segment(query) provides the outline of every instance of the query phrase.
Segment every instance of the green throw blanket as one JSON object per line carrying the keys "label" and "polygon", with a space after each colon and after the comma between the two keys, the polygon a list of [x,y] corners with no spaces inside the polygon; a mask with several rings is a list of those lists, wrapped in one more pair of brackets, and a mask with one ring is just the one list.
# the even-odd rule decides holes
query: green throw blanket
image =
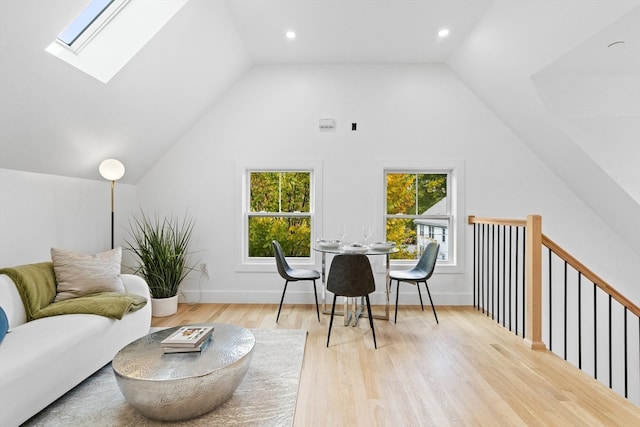
{"label": "green throw blanket", "polygon": [[15,284],[25,307],[28,321],[50,316],[68,314],[96,314],[120,320],[126,313],[135,311],[145,306],[147,302],[146,298],[135,294],[111,292],[105,292],[71,299],[53,303],[56,293],[55,273],[51,261],[8,268],[0,269],[0,274],[5,274],[10,277]]}

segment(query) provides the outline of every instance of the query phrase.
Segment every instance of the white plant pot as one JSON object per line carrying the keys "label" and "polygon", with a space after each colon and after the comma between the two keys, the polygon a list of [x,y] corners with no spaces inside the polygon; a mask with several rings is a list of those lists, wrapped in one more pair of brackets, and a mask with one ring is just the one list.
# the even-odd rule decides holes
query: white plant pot
{"label": "white plant pot", "polygon": [[177,311],[178,299],[178,295],[167,298],[151,298],[152,310],[152,317],[164,317],[174,315]]}

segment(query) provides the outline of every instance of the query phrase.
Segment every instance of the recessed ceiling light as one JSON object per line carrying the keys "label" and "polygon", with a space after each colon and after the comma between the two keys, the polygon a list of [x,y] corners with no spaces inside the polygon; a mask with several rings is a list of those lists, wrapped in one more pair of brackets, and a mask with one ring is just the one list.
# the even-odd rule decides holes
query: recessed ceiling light
{"label": "recessed ceiling light", "polygon": [[446,37],[448,36],[450,32],[449,29],[445,28],[443,28],[438,32],[438,36],[442,38]]}
{"label": "recessed ceiling light", "polygon": [[291,40],[295,39],[296,38],[296,34],[295,32],[290,30],[286,32],[286,37]]}

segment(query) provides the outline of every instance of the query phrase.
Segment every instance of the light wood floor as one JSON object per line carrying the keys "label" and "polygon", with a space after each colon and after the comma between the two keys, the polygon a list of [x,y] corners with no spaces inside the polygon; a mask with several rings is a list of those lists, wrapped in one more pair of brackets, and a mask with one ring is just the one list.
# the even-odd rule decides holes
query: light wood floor
{"label": "light wood floor", "polygon": [[153,318],[153,326],[169,326],[200,322],[232,323],[249,328],[294,328],[307,330],[308,334],[295,417],[295,426],[549,426],[640,426],[640,409],[553,354],[529,350],[518,338],[472,308],[458,307],[437,307],[440,322],[437,326],[430,310],[422,312],[419,307],[400,307],[398,323],[375,319],[378,350],[374,349],[368,321],[363,318],[357,327],[344,327],[342,316],[335,319],[329,348],[325,348],[329,316],[321,315],[321,322],[317,321],[314,306],[284,305],[279,324],[275,323],[277,305],[180,304],[178,314],[167,318]]}

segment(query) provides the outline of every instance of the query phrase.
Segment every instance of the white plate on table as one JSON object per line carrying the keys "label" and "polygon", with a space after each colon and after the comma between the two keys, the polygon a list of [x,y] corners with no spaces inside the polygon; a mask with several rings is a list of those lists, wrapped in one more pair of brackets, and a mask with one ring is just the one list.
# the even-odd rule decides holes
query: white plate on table
{"label": "white plate on table", "polygon": [[342,252],[347,253],[364,253],[368,252],[369,248],[367,246],[357,245],[359,246],[349,245],[347,246],[343,246],[342,251]]}
{"label": "white plate on table", "polygon": [[338,249],[339,247],[340,242],[337,240],[325,240],[321,239],[317,241],[318,247],[322,249]]}
{"label": "white plate on table", "polygon": [[386,241],[388,242],[375,242],[370,245],[371,249],[377,251],[387,251],[393,249],[396,245],[396,243],[391,241]]}

